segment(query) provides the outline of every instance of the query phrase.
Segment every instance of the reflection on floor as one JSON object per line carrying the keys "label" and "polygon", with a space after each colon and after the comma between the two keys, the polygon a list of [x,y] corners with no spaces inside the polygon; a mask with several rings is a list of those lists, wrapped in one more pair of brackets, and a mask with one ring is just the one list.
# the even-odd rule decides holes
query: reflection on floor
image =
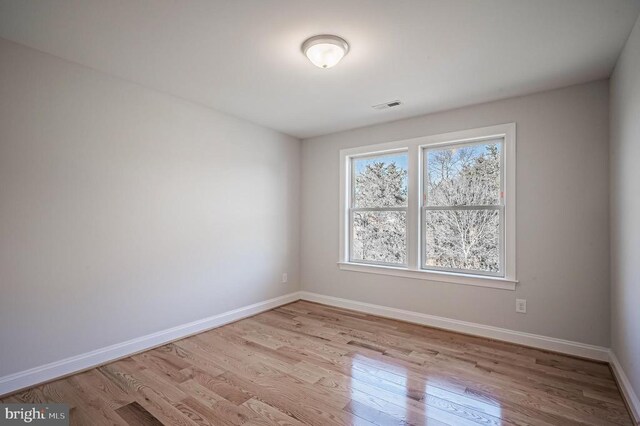
{"label": "reflection on floor", "polygon": [[528,424],[543,425],[632,425],[631,420],[607,365],[485,339],[472,337],[306,302],[297,302],[271,311],[79,374],[16,394],[1,402],[64,402],[71,405],[72,424],[185,425],[337,425],[406,424],[425,425]]}

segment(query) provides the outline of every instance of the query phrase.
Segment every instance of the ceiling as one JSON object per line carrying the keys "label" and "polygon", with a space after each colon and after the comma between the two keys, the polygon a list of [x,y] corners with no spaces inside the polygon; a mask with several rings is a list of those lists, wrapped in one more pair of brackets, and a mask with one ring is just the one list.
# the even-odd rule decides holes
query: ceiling
{"label": "ceiling", "polygon": [[[0,37],[163,91],[302,138],[608,77],[640,11],[639,0],[329,0],[315,1],[297,0],[135,0],[125,1],[83,0],[0,0]],[[310,36],[324,33],[337,34],[351,43],[350,53],[334,68],[325,70],[314,67],[299,50],[302,42]],[[370,106],[397,99],[404,103],[398,108],[376,111]]]}

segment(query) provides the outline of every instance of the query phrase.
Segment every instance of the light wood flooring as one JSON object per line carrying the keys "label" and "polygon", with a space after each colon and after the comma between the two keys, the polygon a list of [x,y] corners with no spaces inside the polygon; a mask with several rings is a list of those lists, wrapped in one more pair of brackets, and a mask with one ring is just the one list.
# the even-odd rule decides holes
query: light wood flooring
{"label": "light wood flooring", "polygon": [[631,421],[608,365],[504,343],[478,338],[311,303],[301,301],[78,374],[15,394],[1,402],[64,402],[71,406],[71,423],[86,425],[358,425],[579,425],[632,425]]}

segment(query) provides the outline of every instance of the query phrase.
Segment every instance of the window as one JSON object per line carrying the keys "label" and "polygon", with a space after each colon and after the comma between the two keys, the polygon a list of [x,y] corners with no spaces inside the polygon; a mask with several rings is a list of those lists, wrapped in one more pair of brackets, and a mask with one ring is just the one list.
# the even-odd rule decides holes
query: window
{"label": "window", "polygon": [[478,274],[503,275],[502,259],[503,255],[502,232],[501,225],[504,221],[502,203],[501,172],[503,168],[502,150],[503,138],[465,144],[453,145],[423,150],[424,178],[424,190],[422,216],[423,241],[422,252],[422,267],[426,269],[465,272],[473,272]]}
{"label": "window", "polygon": [[341,170],[340,267],[347,270],[394,275],[438,281],[511,289],[515,287],[515,124],[503,125],[351,149],[341,151]]}
{"label": "window", "polygon": [[407,186],[407,153],[398,153],[379,156],[356,157],[352,159],[351,186],[352,190],[350,214],[351,239],[350,261],[357,262],[397,265],[407,265],[406,224],[408,191]]}

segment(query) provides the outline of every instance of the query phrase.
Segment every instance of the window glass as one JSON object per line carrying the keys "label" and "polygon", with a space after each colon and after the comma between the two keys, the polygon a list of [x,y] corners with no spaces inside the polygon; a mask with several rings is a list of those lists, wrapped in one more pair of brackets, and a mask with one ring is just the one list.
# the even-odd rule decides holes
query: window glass
{"label": "window glass", "polygon": [[453,270],[471,270],[489,273],[498,273],[500,269],[499,241],[500,237],[500,215],[498,210],[426,210],[424,223],[426,236],[425,249],[425,267],[435,267]]}
{"label": "window glass", "polygon": [[358,208],[367,207],[384,207],[407,206],[407,183],[408,173],[406,152],[381,156],[358,158],[353,159],[354,186],[353,195],[354,207]]}
{"label": "window glass", "polygon": [[360,211],[354,213],[353,222],[353,233],[352,260],[393,264],[406,264],[406,211]]}
{"label": "window glass", "polygon": [[501,171],[501,140],[470,145],[452,146],[440,149],[427,149],[425,162],[426,168],[426,206],[455,206],[496,205],[500,203]]}

